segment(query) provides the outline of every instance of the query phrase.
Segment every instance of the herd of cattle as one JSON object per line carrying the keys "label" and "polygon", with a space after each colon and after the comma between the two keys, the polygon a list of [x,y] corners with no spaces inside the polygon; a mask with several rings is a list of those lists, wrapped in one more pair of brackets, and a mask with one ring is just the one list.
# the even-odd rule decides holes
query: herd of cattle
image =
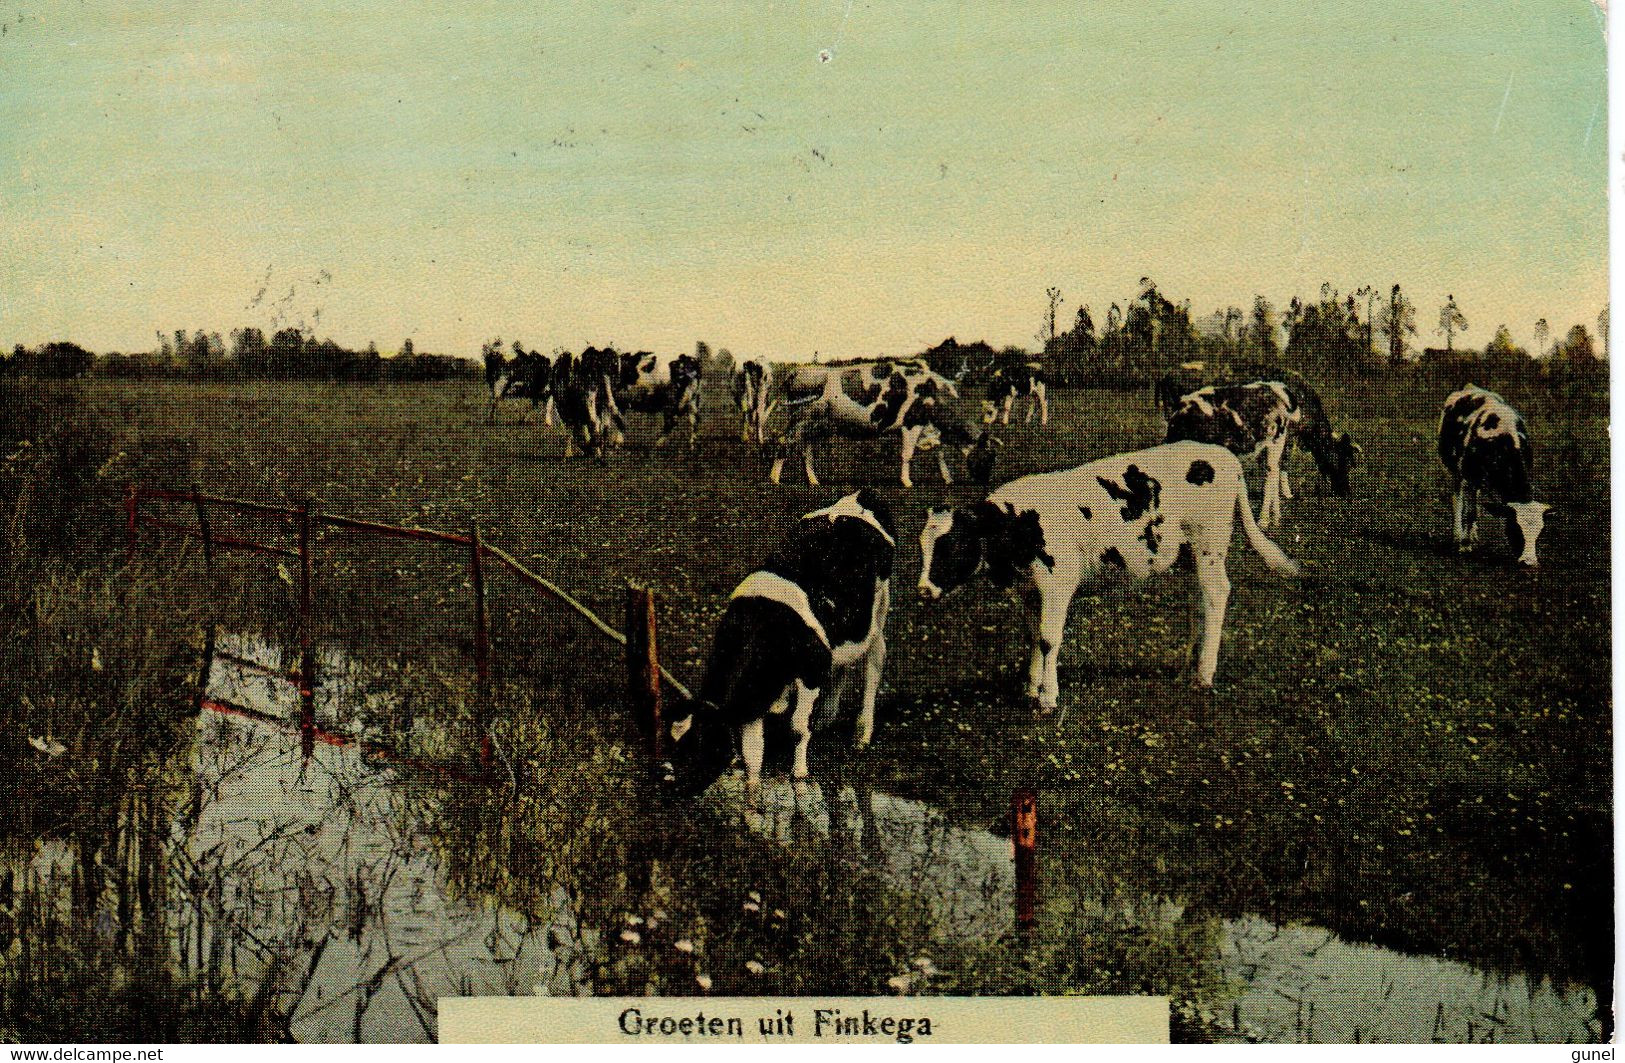
{"label": "herd of cattle", "polygon": [[[1137,579],[1183,567],[1194,569],[1199,595],[1191,680],[1199,687],[1213,686],[1230,585],[1225,565],[1236,522],[1270,571],[1292,576],[1298,567],[1262,530],[1282,521],[1282,502],[1293,498],[1284,459],[1294,446],[1309,452],[1332,491],[1346,497],[1359,446],[1346,433],[1333,431],[1318,395],[1296,374],[1275,372],[1265,377],[1184,389],[1170,376],[1155,390],[1167,427],[1161,445],[1007,482],[972,505],[929,511],[921,531],[918,593],[932,602],[984,574],[994,585],[1021,590],[1031,645],[1026,692],[1043,714],[1059,706],[1057,665],[1070,603],[1081,586],[1101,574],[1122,573]],[[814,716],[834,718],[855,679],[863,685],[854,741],[868,744],[886,653],[885,635],[898,534],[897,520],[877,493],[865,487],[801,518],[779,547],[734,589],[718,629],[700,690],[673,710],[664,782],[675,796],[702,793],[740,753],[751,793],[759,787],[767,718],[786,714],[795,742],[792,775],[805,779]],[[776,446],[769,478],[777,484],[787,455],[800,447],[808,483],[817,486],[812,444],[834,437],[900,437],[903,487],[916,451],[952,445],[960,451],[973,480],[989,482],[997,446],[989,426],[1008,422],[1015,399],[1027,399],[1026,422],[1049,423],[1046,386],[1039,363],[1002,367],[992,376],[977,430],[954,409],[964,377],[946,378],[921,361],[872,361],[820,365],[744,363],[733,381],[742,439]],[[590,348],[579,355],[486,357],[492,413],[502,398],[523,397],[557,418],[585,453],[602,455],[607,437],[624,438],[624,410],[663,415],[662,443],[684,415],[694,441],[699,416],[700,363],[690,355],[669,359]],[[1463,552],[1477,545],[1478,495],[1494,496],[1483,508],[1500,518],[1521,564],[1537,564],[1536,544],[1551,507],[1532,499],[1532,447],[1523,418],[1498,395],[1470,384],[1446,398],[1438,431],[1438,453],[1454,482],[1454,536]],[[1264,467],[1263,499],[1255,520],[1241,460],[1255,457]],[[937,458],[944,483],[953,479],[941,448]],[[785,426],[770,432],[769,419],[782,408]]]}

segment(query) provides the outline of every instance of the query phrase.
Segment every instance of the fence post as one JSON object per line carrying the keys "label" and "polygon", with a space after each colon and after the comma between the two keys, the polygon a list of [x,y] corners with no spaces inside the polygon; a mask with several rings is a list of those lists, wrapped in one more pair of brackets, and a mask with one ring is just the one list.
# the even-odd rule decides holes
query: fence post
{"label": "fence post", "polygon": [[198,483],[194,482],[192,486],[193,500],[195,506],[197,519],[200,531],[206,574],[212,574],[213,556],[213,546],[212,535],[207,515],[207,510],[203,501],[201,489]]}
{"label": "fence post", "polygon": [[137,549],[139,489],[133,481],[126,485],[124,504],[126,514],[126,534],[127,538],[126,565],[133,563]]}
{"label": "fence post", "polygon": [[476,522],[471,528],[471,574],[475,603],[475,629],[474,633],[477,676],[477,725],[480,731],[480,763],[483,768],[489,768],[493,760],[493,744],[490,728],[489,710],[490,674],[488,622],[486,593],[483,572],[482,548],[478,526]]}
{"label": "fence post", "polygon": [[626,656],[629,705],[641,725],[648,728],[651,758],[657,763],[664,758],[664,731],[662,719],[661,691],[653,591],[629,584],[626,593]]}
{"label": "fence post", "polygon": [[310,520],[308,502],[302,498],[296,509],[298,538],[299,580],[299,599],[298,626],[300,649],[299,691],[300,701],[300,729],[302,753],[307,760],[313,753],[315,725],[314,694],[316,682],[311,621],[312,610]]}
{"label": "fence post", "polygon": [[1021,787],[1014,791],[1011,799],[1012,837],[1014,852],[1015,884],[1015,916],[1018,929],[1024,931],[1031,930],[1036,924],[1037,878],[1036,831],[1037,823],[1037,794],[1029,788]]}

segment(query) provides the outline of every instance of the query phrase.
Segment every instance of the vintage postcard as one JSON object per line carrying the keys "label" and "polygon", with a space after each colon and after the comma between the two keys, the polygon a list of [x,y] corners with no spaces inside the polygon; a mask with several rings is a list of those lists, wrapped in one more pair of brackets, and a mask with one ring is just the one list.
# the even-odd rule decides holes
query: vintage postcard
{"label": "vintage postcard", "polygon": [[1602,0],[1260,4],[806,2],[152,3],[6,1],[0,11],[0,535],[0,1040],[35,1046],[225,1042],[971,1043],[1597,1043],[1615,1034],[1606,10]]}

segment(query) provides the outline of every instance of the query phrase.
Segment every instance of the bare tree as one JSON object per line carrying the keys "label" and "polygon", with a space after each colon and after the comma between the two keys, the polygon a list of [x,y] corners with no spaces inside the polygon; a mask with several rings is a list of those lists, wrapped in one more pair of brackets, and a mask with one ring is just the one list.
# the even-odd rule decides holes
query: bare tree
{"label": "bare tree", "polygon": [[1376,352],[1374,346],[1374,301],[1376,290],[1372,285],[1361,285],[1354,293],[1354,297],[1365,297],[1367,301],[1367,317],[1365,323],[1365,341],[1367,350],[1374,355]]}
{"label": "bare tree", "polygon": [[1394,284],[1391,290],[1390,298],[1383,312],[1385,333],[1388,339],[1390,366],[1398,366],[1404,363],[1408,336],[1416,335],[1415,307],[1403,293],[1399,284]]}
{"label": "bare tree", "polygon": [[1537,355],[1545,358],[1547,341],[1550,336],[1550,327],[1546,318],[1542,317],[1535,323],[1533,332],[1537,347]]}
{"label": "bare tree", "polygon": [[1468,323],[1455,301],[1452,293],[1447,298],[1447,302],[1441,307],[1439,315],[1439,325],[1436,331],[1445,335],[1447,343],[1446,350],[1448,356],[1453,354],[1453,337],[1455,332],[1468,330]]}
{"label": "bare tree", "polygon": [[1047,344],[1055,339],[1057,335],[1056,319],[1058,308],[1062,301],[1062,293],[1058,287],[1051,286],[1045,290],[1048,301],[1047,330],[1040,338],[1041,342]]}

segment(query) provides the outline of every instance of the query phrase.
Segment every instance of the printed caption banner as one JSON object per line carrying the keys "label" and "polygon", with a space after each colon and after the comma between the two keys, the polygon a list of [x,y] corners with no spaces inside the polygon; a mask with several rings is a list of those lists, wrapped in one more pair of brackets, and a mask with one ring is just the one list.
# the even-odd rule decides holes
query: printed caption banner
{"label": "printed caption banner", "polygon": [[600,1044],[640,1041],[651,1043],[939,1043],[1106,1043],[1167,1044],[1169,1039],[1169,1005],[1166,997],[916,997],[912,998],[810,997],[656,998],[446,997],[439,1000],[440,1042],[471,1044],[534,1043]]}

